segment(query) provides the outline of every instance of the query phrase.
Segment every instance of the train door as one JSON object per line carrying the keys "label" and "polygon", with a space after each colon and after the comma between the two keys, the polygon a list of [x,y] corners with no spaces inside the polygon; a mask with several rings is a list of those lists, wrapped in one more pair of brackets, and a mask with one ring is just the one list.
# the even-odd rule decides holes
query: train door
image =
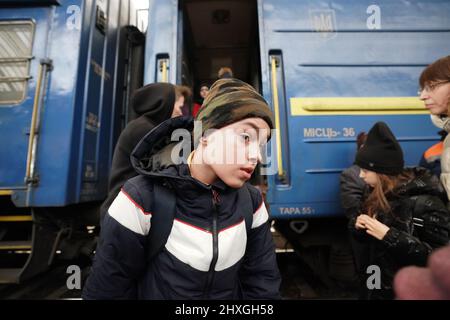
{"label": "train door", "polygon": [[[221,67],[231,67],[234,77],[253,85],[259,92],[261,88],[261,81],[258,27],[257,0],[227,1],[221,1],[187,0],[175,2],[156,0],[150,2],[150,13],[146,44],[144,83],[161,82],[168,82],[186,85],[193,89],[193,102],[201,104],[202,100],[199,94],[200,84],[212,85],[218,78],[218,72]],[[252,183],[261,185],[265,184],[261,176],[257,175],[252,179]],[[165,17],[165,19],[155,19],[151,17]]]}
{"label": "train door", "polygon": [[30,137],[33,116],[37,117],[37,109],[40,103],[40,99],[46,93],[43,89],[46,79],[43,68],[47,54],[47,39],[52,11],[52,7],[42,6],[30,8],[15,9],[1,8],[0,13],[0,120],[0,137],[1,141],[0,156],[0,192],[11,194],[14,189],[25,188],[27,182],[25,178],[31,176],[30,158],[35,156]]}
{"label": "train door", "polygon": [[[195,94],[201,82],[212,84],[217,78],[217,72],[222,67],[229,67],[234,71],[234,76],[253,85],[259,90],[260,84],[258,30],[255,0],[235,1],[207,1],[201,0],[165,1],[150,1],[150,15],[146,46],[145,83],[164,81],[192,86]],[[152,17],[164,17],[164,19],[152,19]]]}
{"label": "train door", "polygon": [[105,58],[107,42],[108,23],[110,18],[108,12],[110,1],[104,0],[97,0],[91,12],[91,19],[89,38],[89,49],[87,61],[87,68],[88,72],[86,76],[85,87],[85,95],[83,103],[84,120],[83,123],[84,128],[82,135],[83,140],[82,163],[82,185],[80,199],[85,200],[90,199],[90,194],[97,186],[99,179],[99,147],[101,106],[106,83],[111,81],[112,74],[106,70]]}
{"label": "train door", "polygon": [[[201,104],[202,100],[199,94],[201,84],[212,85],[218,78],[218,72],[221,67],[228,67],[232,69],[234,77],[250,84],[257,90],[261,91],[261,79],[259,45],[257,4],[257,0],[225,1],[186,0],[175,2],[156,0],[150,2],[150,14],[146,45],[146,64],[144,78],[144,83],[161,82],[168,82],[186,85],[193,89],[193,102]],[[264,182],[263,176],[256,174],[250,182],[263,186]],[[163,19],[155,19],[151,17],[166,17]]]}

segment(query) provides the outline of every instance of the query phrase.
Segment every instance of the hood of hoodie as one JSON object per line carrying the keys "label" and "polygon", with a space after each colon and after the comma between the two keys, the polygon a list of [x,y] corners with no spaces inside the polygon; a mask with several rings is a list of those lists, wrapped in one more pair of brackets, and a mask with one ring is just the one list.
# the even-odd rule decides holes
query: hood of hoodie
{"label": "hood of hoodie", "polygon": [[[189,116],[183,116],[166,120],[149,132],[137,145],[133,151],[130,158],[132,164],[137,173],[147,176],[164,179],[177,189],[181,188],[185,188],[193,184],[202,188],[210,189],[210,187],[195,179],[191,175],[187,163],[187,159],[190,152],[183,152],[179,138],[175,141],[171,140],[173,132],[178,129],[184,129],[186,134],[186,140],[188,131],[191,145],[189,151],[193,150],[193,143],[192,134],[194,126],[194,119]],[[212,185],[215,187],[224,190],[230,188],[223,182],[219,180]],[[176,161],[172,158],[172,154],[178,154]]]}
{"label": "hood of hoodie", "polygon": [[140,88],[134,92],[131,101],[131,105],[135,112],[140,116],[144,115],[149,118],[155,123],[160,123],[170,118],[172,114],[176,96],[175,91],[175,86],[168,83],[153,83]]}

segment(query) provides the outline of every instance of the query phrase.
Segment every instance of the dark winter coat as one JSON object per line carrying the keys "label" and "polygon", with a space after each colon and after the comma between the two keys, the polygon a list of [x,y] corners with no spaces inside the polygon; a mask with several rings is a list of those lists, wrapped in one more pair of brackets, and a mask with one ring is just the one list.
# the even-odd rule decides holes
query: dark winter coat
{"label": "dark winter coat", "polygon": [[[385,214],[379,213],[376,218],[390,228],[384,238],[380,241],[369,235],[363,230],[355,229],[357,214],[350,218],[349,227],[353,234],[359,239],[367,243],[369,251],[366,266],[375,265],[379,267],[381,272],[381,289],[367,290],[367,299],[390,299],[394,298],[392,287],[393,277],[400,268],[410,265],[425,266],[428,258],[433,249],[449,244],[450,216],[443,201],[445,193],[439,179],[423,168],[410,169],[414,174],[414,178],[409,182],[397,188],[394,193],[386,195],[391,207],[391,212]],[[369,278],[371,273],[364,275]]]}
{"label": "dark winter coat", "polygon": [[130,121],[120,135],[114,151],[109,180],[108,195],[101,208],[101,220],[107,210],[120,191],[121,188],[127,180],[137,175],[137,174],[130,161],[130,156],[133,150],[141,139],[149,132],[159,124],[171,117],[175,100],[175,88],[172,84],[162,83],[157,83],[148,85],[137,90],[134,94],[131,102],[131,106],[139,117]]}
{"label": "dark winter coat", "polygon": [[[242,209],[243,205],[236,189],[230,188],[221,181],[208,186],[191,177],[187,164],[174,164],[170,158],[173,146],[169,141],[172,131],[178,128],[192,129],[193,119],[186,117],[178,117],[164,122],[144,138],[133,153],[132,158],[140,175],[127,181],[105,216],[93,266],[82,295],[84,299],[242,299],[278,299],[281,280],[276,260],[275,249],[268,221],[269,217],[260,192],[252,186],[248,186],[252,200],[253,214],[252,224],[247,233]],[[147,236],[152,224],[152,197],[153,183],[163,183],[163,180],[171,186],[176,195],[176,211],[172,229],[164,249],[148,263]]]}
{"label": "dark winter coat", "polygon": [[363,179],[359,177],[360,173],[360,167],[356,165],[352,165],[341,173],[340,180],[340,190],[341,204],[344,210],[347,217],[350,217],[360,212],[361,207],[362,199],[366,185]]}
{"label": "dark winter coat", "polygon": [[[359,177],[361,168],[356,165],[352,165],[352,166],[343,171],[340,176],[340,189],[341,205],[347,218],[350,218],[356,215],[358,215],[361,210],[364,194],[367,188],[367,186],[363,179]],[[349,240],[350,242],[353,254],[355,267],[358,273],[362,273],[366,264],[368,247],[366,242],[361,241],[350,234]]]}
{"label": "dark winter coat", "polygon": [[429,170],[435,175],[439,177],[440,177],[441,173],[441,157],[443,150],[443,143],[444,142],[440,141],[429,148],[424,152],[420,160],[419,165],[420,166],[425,168]]}

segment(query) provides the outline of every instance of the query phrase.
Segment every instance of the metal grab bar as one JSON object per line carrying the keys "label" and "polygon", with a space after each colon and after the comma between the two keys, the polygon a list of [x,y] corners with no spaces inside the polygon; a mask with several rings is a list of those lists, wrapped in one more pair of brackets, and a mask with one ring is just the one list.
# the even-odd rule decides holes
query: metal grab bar
{"label": "metal grab bar", "polygon": [[169,73],[170,63],[170,58],[168,53],[157,53],[155,59],[155,82],[163,82],[167,83],[170,81],[169,77],[170,77]]}
{"label": "metal grab bar", "polygon": [[42,91],[42,84],[46,74],[52,68],[52,64],[51,60],[44,60],[44,59],[40,61],[39,72],[35,92],[32,115],[28,148],[27,157],[26,171],[25,178],[25,183],[29,185],[29,190],[34,181],[34,166],[36,158],[35,152],[36,148],[36,138],[38,134],[38,128],[39,124],[38,122],[40,109],[42,98],[41,99]]}
{"label": "metal grab bar", "polygon": [[35,93],[32,115],[30,131],[28,147],[27,158],[26,173],[25,177],[25,181],[27,184],[31,177],[31,163],[33,144],[36,133],[37,112],[39,104],[40,98],[41,89],[41,85],[43,74],[44,67],[41,63],[39,67],[39,71]]}
{"label": "metal grab bar", "polygon": [[167,59],[162,59],[160,62],[160,71],[162,75],[161,81],[164,82],[168,82],[168,72]]}
{"label": "metal grab bar", "polygon": [[272,93],[272,97],[275,114],[276,139],[277,151],[277,161],[278,173],[279,177],[283,179],[285,172],[283,166],[282,148],[281,144],[280,119],[279,104],[278,87],[276,70],[277,66],[277,61],[276,57],[271,56],[271,71],[272,75],[271,77]]}
{"label": "metal grab bar", "polygon": [[26,81],[32,78],[31,76],[24,76],[22,77],[0,77],[0,82],[17,82]]}
{"label": "metal grab bar", "polygon": [[35,57],[31,56],[26,56],[24,57],[0,57],[0,63],[4,63],[21,62],[27,62],[33,59]]}

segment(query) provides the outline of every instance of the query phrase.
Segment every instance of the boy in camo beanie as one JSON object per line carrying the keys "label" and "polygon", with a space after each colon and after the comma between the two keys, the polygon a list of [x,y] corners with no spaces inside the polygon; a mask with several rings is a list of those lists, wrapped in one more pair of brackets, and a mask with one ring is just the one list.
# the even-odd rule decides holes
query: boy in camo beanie
{"label": "boy in camo beanie", "polygon": [[202,130],[201,134],[210,129],[219,129],[235,122],[252,117],[261,118],[266,121],[270,128],[274,130],[273,114],[264,98],[250,85],[238,79],[230,78],[232,79],[221,79],[216,81],[211,87],[209,93],[195,119],[202,122]]}

